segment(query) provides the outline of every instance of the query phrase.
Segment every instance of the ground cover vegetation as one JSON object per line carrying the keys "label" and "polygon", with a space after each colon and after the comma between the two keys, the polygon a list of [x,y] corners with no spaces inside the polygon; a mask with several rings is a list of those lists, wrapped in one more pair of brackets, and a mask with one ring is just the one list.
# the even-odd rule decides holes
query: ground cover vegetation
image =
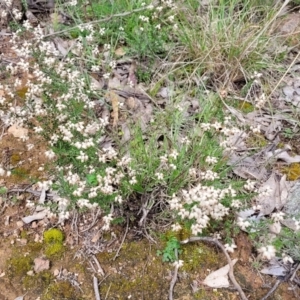
{"label": "ground cover vegetation", "polygon": [[[26,178],[36,192],[44,195],[43,202],[27,198],[26,205],[31,214],[41,207],[45,218],[57,218],[57,226],[68,224],[76,213],[101,212],[101,231],[110,233],[117,226],[128,227],[137,226],[149,242],[162,239],[163,247],[156,252],[164,262],[172,262],[175,268],[168,297],[172,299],[178,270],[195,270],[183,257],[188,258],[186,243],[200,240],[214,244],[222,250],[228,260],[229,276],[242,299],[248,299],[233,275],[233,262],[228,255],[238,249],[235,240],[239,233],[247,232],[260,262],[275,259],[291,271],[300,257],[299,240],[300,211],[292,214],[286,208],[282,191],[295,184],[300,175],[299,171],[298,144],[287,149],[287,141],[294,140],[298,133],[299,117],[297,105],[289,105],[289,113],[284,120],[288,125],[281,130],[275,123],[282,108],[275,99],[284,80],[298,58],[292,36],[276,31],[287,9],[294,11],[298,1],[247,1],[231,0],[209,1],[180,1],[162,0],[157,2],[143,1],[82,1],[56,2],[47,14],[39,12],[38,17],[47,19],[36,23],[23,15],[30,9],[31,2],[23,1],[21,11],[13,7],[13,1],[3,1],[2,20],[8,18],[11,35],[7,42],[12,50],[9,57],[4,57],[1,66],[2,77],[0,85],[0,114],[3,132],[10,131],[29,153],[44,145],[38,151],[44,158],[43,164],[34,169],[25,168],[22,154],[9,154],[8,162],[2,159],[0,174],[3,184],[13,178]],[[61,256],[64,250],[63,233],[57,229],[50,229],[43,234],[45,254],[48,258]],[[28,271],[33,260],[29,255],[18,270],[20,262],[16,257],[9,268],[23,273]],[[263,160],[253,160],[247,168],[245,158],[264,154]],[[1,194],[6,195],[11,187],[2,185]],[[269,202],[277,197],[281,200],[280,204]],[[288,151],[284,158],[276,155]],[[105,293],[109,294],[109,288],[105,287]],[[51,299],[45,294],[43,299]]]}

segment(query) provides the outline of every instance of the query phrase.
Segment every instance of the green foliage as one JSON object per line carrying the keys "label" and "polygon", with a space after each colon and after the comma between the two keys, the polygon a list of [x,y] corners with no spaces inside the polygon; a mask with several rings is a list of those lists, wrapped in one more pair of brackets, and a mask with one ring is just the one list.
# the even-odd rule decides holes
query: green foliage
{"label": "green foliage", "polygon": [[0,187],[0,195],[6,194],[8,189],[5,187]]}
{"label": "green foliage", "polygon": [[159,250],[158,249],[157,254],[162,256],[162,261],[165,262],[173,262],[176,260],[177,260],[175,253],[176,249],[179,255],[180,254],[182,250],[180,248],[180,243],[176,237],[172,236],[167,240],[165,248],[161,251]]}

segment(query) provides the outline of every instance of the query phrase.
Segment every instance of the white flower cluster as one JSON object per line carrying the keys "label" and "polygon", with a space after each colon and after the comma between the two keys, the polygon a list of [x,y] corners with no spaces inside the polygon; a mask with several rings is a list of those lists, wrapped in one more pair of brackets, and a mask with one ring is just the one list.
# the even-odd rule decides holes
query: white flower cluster
{"label": "white flower cluster", "polygon": [[[214,188],[213,186],[206,186],[199,183],[199,184],[192,188],[188,190],[183,190],[177,195],[173,195],[172,199],[169,202],[171,209],[176,211],[181,220],[187,219],[195,221],[191,228],[193,234],[196,235],[202,232],[203,229],[206,228],[210,220],[210,219],[221,220],[224,216],[228,214],[229,209],[220,203],[223,198],[227,195],[232,195],[235,191],[231,187],[222,190]],[[178,229],[179,227],[174,225],[174,229]]]}
{"label": "white flower cluster", "polygon": [[270,260],[276,256],[276,251],[275,247],[271,245],[266,245],[268,246],[264,246],[258,249],[258,251],[261,255],[263,259],[265,259]]}

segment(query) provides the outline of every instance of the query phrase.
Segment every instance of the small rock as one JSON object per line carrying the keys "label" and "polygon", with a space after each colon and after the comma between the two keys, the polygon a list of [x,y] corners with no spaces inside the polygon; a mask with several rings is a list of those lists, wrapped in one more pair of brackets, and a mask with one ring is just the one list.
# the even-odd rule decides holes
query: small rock
{"label": "small rock", "polygon": [[6,216],[5,221],[4,225],[5,223],[5,226],[8,226],[10,222],[10,216]]}
{"label": "small rock", "polygon": [[23,221],[17,221],[16,223],[18,227],[18,228],[23,227],[24,224]]}
{"label": "small rock", "polygon": [[35,242],[39,242],[40,238],[39,234],[35,234],[35,239],[34,240]]}
{"label": "small rock", "polygon": [[22,245],[26,245],[27,243],[27,239],[22,238],[22,239],[19,240],[19,241]]}
{"label": "small rock", "polygon": [[37,274],[38,273],[44,270],[48,270],[50,267],[50,261],[46,259],[42,258],[37,258],[35,259],[34,260],[34,270]]}
{"label": "small rock", "polygon": [[26,273],[26,274],[30,276],[33,276],[34,274],[33,270],[31,270]]}
{"label": "small rock", "polygon": [[65,277],[66,275],[67,277],[68,273],[67,269],[63,269],[62,273]]}
{"label": "small rock", "polygon": [[289,86],[285,86],[283,89],[283,92],[286,96],[291,97],[293,96],[294,92],[295,91],[293,87]]}
{"label": "small rock", "polygon": [[300,96],[300,88],[296,88],[295,90],[298,96],[299,94]]}
{"label": "small rock", "polygon": [[57,269],[56,268],[53,272],[53,274],[56,278],[59,274],[61,272]]}
{"label": "small rock", "polygon": [[38,227],[38,225],[36,221],[32,222],[31,228],[32,227],[34,229]]}

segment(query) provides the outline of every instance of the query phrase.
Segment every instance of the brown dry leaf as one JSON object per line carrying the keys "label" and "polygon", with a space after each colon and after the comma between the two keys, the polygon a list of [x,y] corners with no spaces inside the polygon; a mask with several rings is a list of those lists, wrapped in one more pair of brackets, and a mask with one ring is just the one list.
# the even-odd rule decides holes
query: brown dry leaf
{"label": "brown dry leaf", "polygon": [[259,159],[255,159],[255,157],[253,156],[241,158],[235,154],[232,154],[228,162],[228,165],[232,166],[233,170],[234,173],[242,178],[246,179],[250,179],[261,180],[266,177],[267,173],[266,169]]}
{"label": "brown dry leaf", "polygon": [[134,111],[138,109],[141,105],[141,101],[136,98],[132,97],[130,97],[125,100],[125,103],[128,109]]}
{"label": "brown dry leaf", "polygon": [[60,13],[56,12],[50,14],[50,19],[54,27],[55,27],[59,24],[63,24],[64,23],[64,19],[62,15]]}
{"label": "brown dry leaf", "polygon": [[277,31],[278,32],[282,34],[291,34],[296,31],[300,23],[299,14],[297,13],[293,13],[295,14],[288,14],[281,23]]}
{"label": "brown dry leaf", "polygon": [[120,47],[116,49],[115,52],[116,56],[119,56],[120,57],[125,55],[126,53],[125,49],[122,47]]}
{"label": "brown dry leaf", "polygon": [[128,81],[129,85],[134,87],[135,86],[137,85],[137,79],[135,74],[136,70],[136,64],[137,63],[133,62],[130,67],[129,70]]}
{"label": "brown dry leaf", "polygon": [[129,141],[131,137],[130,129],[129,128],[127,124],[125,123],[124,123],[121,125],[122,129],[122,138],[121,143],[123,144]]}
{"label": "brown dry leaf", "polygon": [[93,86],[93,90],[103,90],[104,85],[104,81],[102,80],[101,82],[95,79],[94,77],[90,76],[89,77],[91,84],[92,88]]}
{"label": "brown dry leaf", "polygon": [[10,134],[17,138],[26,137],[28,136],[28,129],[21,127],[16,124],[13,125],[8,128],[8,134]]}
{"label": "brown dry leaf", "polygon": [[300,162],[300,155],[290,156],[287,152],[282,150],[283,149],[278,149],[274,151],[274,153],[270,151],[266,153],[266,157],[268,158],[272,158],[272,157],[283,160],[284,161],[289,164],[293,163],[297,163]]}
{"label": "brown dry leaf", "polygon": [[0,89],[0,97],[3,97],[5,94],[4,90]]}
{"label": "brown dry leaf", "polygon": [[34,260],[34,270],[37,274],[38,273],[44,270],[48,270],[50,267],[50,261],[46,259],[42,258],[37,258],[35,259]]}
{"label": "brown dry leaf", "polygon": [[257,204],[261,206],[260,214],[264,215],[268,215],[272,213],[274,209],[281,210],[285,204],[287,200],[289,192],[293,183],[286,181],[286,174],[279,179],[275,173],[272,173],[268,180],[259,188],[259,193],[269,190],[270,191],[269,195],[259,196],[256,198]]}
{"label": "brown dry leaf", "polygon": [[122,87],[122,85],[120,79],[119,80],[116,76],[114,77],[109,79],[108,82],[108,89],[112,90],[113,89],[121,89]]}
{"label": "brown dry leaf", "polygon": [[113,127],[115,127],[117,125],[119,116],[119,104],[120,100],[118,95],[113,91],[108,91],[105,96],[107,99],[107,100],[111,102],[112,106]]}
{"label": "brown dry leaf", "polygon": [[[230,285],[228,277],[228,275],[230,268],[229,264],[227,264],[227,265],[215,271],[208,275],[202,283],[210,287],[215,288],[220,288],[229,287]],[[239,259],[236,259],[232,260],[232,265],[234,265],[237,261]]]}
{"label": "brown dry leaf", "polygon": [[101,236],[101,231],[98,231],[93,237],[91,241],[92,243],[96,243],[98,241]]}

